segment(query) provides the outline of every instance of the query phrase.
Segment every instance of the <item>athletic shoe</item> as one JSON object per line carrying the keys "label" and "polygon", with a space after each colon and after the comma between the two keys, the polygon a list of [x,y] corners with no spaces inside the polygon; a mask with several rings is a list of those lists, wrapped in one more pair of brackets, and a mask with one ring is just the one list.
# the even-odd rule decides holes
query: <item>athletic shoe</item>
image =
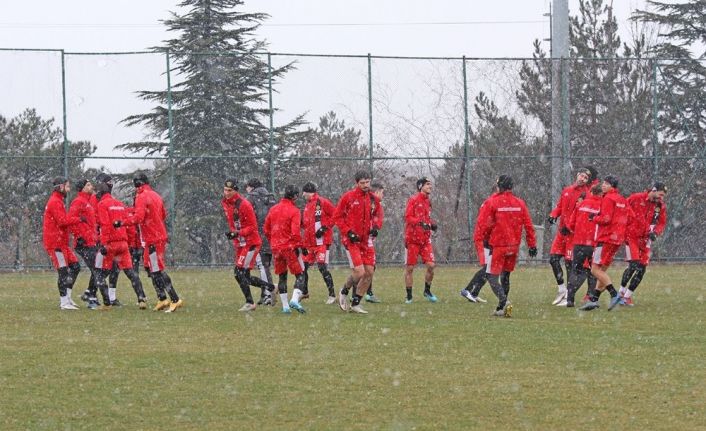
{"label": "athletic shoe", "polygon": [[343,311],[348,311],[348,307],[349,308],[347,295],[344,295],[342,291],[340,293],[339,291],[339,296],[338,300],[339,306]]}
{"label": "athletic shoe", "polygon": [[567,300],[566,307],[569,308],[574,308],[575,306],[574,302],[568,302]]}
{"label": "athletic shoe", "polygon": [[336,300],[335,296],[329,296],[326,301],[325,304],[330,305],[335,303],[336,301]]}
{"label": "athletic shoe", "polygon": [[561,301],[554,305],[560,307],[565,307],[567,304],[567,300],[565,296]]}
{"label": "athletic shoe", "polygon": [[460,295],[466,299],[470,302],[475,303],[477,302],[477,299],[465,288],[460,291]]}
{"label": "athletic shoe", "polygon": [[631,307],[635,305],[631,297],[628,298],[623,298],[623,300],[620,304],[620,305],[625,306],[629,306]]}
{"label": "athletic shoe", "polygon": [[505,316],[505,312],[504,309],[500,309],[502,310],[496,310],[490,315],[492,316],[499,317],[503,317]]}
{"label": "athletic shoe", "polygon": [[265,296],[261,296],[257,302],[256,304],[259,305],[269,305],[264,301],[266,301],[266,297]]}
{"label": "athletic shoe", "polygon": [[298,302],[296,302],[292,300],[290,300],[289,305],[290,308],[294,309],[300,313],[304,314],[306,311],[304,307]]}
{"label": "athletic shoe", "polygon": [[89,303],[90,301],[89,292],[87,291],[85,291],[81,294],[80,299],[84,302]]}
{"label": "athletic shoe", "polygon": [[124,305],[117,299],[111,302],[111,306],[117,307],[121,307]]}
{"label": "athletic shoe", "polygon": [[182,308],[184,305],[184,303],[183,299],[180,299],[176,302],[174,302],[170,303],[169,307],[170,308],[164,311],[167,313],[171,313],[175,312],[178,308]]}
{"label": "athletic shoe", "polygon": [[90,310],[94,310],[98,309],[99,306],[97,302],[95,301],[89,301],[87,305],[87,308]]}
{"label": "athletic shoe", "polygon": [[263,298],[261,298],[262,302],[262,304],[261,305],[259,301],[257,305],[273,306],[275,305],[274,298],[272,295],[267,295]]}
{"label": "athletic shoe", "polygon": [[608,307],[608,311],[610,311],[618,305],[622,300],[622,299],[620,296],[616,295],[615,297],[611,297],[611,299]]}
{"label": "athletic shoe", "polygon": [[369,313],[360,306],[362,305],[354,305],[356,306],[352,306],[350,310],[353,313],[363,314],[367,314]]}
{"label": "athletic shoe", "polygon": [[513,307],[512,304],[508,302],[504,308],[504,317],[509,318],[513,317],[512,316]]}
{"label": "athletic shoe", "polygon": [[598,301],[590,301],[589,299],[589,301],[582,305],[579,309],[579,310],[584,311],[590,311],[596,309],[600,307],[600,305]]}
{"label": "athletic shoe", "polygon": [[63,310],[78,310],[78,307],[75,306],[70,303],[65,303],[67,304],[60,305],[60,309]]}
{"label": "athletic shoe", "polygon": [[75,303],[71,297],[68,297],[68,299],[69,303],[78,309],[79,308],[81,308]]}
{"label": "athletic shoe", "polygon": [[433,293],[429,292],[424,292],[424,297],[430,301],[432,303],[436,303],[438,300],[436,296]]}
{"label": "athletic shoe", "polygon": [[478,296],[474,296],[476,297],[473,297],[477,303],[487,303],[487,300],[484,299]]}
{"label": "athletic shoe", "polygon": [[171,302],[168,298],[163,300],[159,300],[153,309],[153,311],[161,311],[166,309],[170,307]]}
{"label": "athletic shoe", "polygon": [[375,303],[379,303],[381,302],[379,298],[377,298],[374,294],[372,295],[365,294],[364,298],[366,302]]}
{"label": "athletic shoe", "polygon": [[557,294],[557,295],[553,302],[552,301],[552,305],[557,305],[563,300],[565,300],[567,293],[565,290],[560,290]]}
{"label": "athletic shoe", "polygon": [[288,307],[284,308],[282,310],[283,315],[284,314],[291,314],[291,309]]}
{"label": "athletic shoe", "polygon": [[143,310],[147,308],[147,304],[145,300],[144,299],[139,301],[138,302],[138,308],[142,310]]}
{"label": "athletic shoe", "polygon": [[411,304],[413,303],[413,299],[411,298],[407,298],[404,303],[407,304]]}
{"label": "athletic shoe", "polygon": [[256,305],[255,304],[245,303],[238,311],[242,312],[246,312],[253,311],[256,309]]}

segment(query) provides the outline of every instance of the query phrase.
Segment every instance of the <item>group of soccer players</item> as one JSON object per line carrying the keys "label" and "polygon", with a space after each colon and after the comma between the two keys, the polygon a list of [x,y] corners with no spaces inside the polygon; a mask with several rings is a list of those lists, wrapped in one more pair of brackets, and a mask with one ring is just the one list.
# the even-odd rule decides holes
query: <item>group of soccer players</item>
{"label": "group of soccer players", "polygon": [[[280,300],[283,313],[307,312],[302,303],[309,295],[309,269],[316,265],[328,290],[327,304],[337,303],[342,310],[367,315],[361,301],[380,302],[371,289],[376,262],[375,242],[384,222],[383,202],[384,186],[372,182],[369,172],[358,171],[353,188],[342,195],[336,205],[318,193],[316,185],[310,181],[302,186],[302,194],[306,202],[302,212],[295,204],[300,194],[298,186],[287,185],[278,203],[257,178],[247,181],[245,195],[240,194],[238,180],[229,177],[223,184],[222,206],[228,227],[225,236],[233,242],[235,278],[246,300],[240,311],[249,312],[261,305],[274,305]],[[130,208],[112,196],[112,177],[101,173],[94,184],[84,178],[75,183],[77,194],[67,213],[63,202],[71,186],[67,178],[56,178],[44,215],[44,246],[57,272],[61,310],[74,310],[79,308],[70,296],[80,268],[74,251],[81,257],[91,273],[88,287],[81,297],[91,309],[120,306],[115,290],[118,273],[121,269],[132,283],[140,309],[147,309],[147,300],[137,271],[142,260],[158,296],[154,311],[173,312],[184,306],[165,270],[164,255],[167,241],[166,214],[161,197],[151,188],[146,174],[138,174],[133,180],[136,198]],[[549,224],[559,223],[557,235],[551,249],[550,261],[558,286],[558,293],[553,305],[573,307],[577,291],[587,278],[589,287],[582,310],[599,308],[598,298],[605,289],[611,294],[609,310],[619,304],[632,305],[632,295],[642,279],[649,261],[651,243],[664,229],[666,221],[665,186],[658,182],[648,191],[625,198],[619,194],[617,177],[607,176],[600,183],[595,168],[587,167],[578,172],[575,183],[563,190],[559,201],[548,217]],[[496,181],[495,192],[480,206],[473,238],[481,267],[460,294],[471,302],[487,302],[478,295],[486,280],[499,301],[493,316],[512,317],[512,305],[508,299],[511,274],[515,268],[524,229],[530,258],[537,254],[534,228],[525,202],[512,193],[513,179],[503,174]],[[405,303],[413,302],[413,271],[420,258],[426,267],[423,296],[432,303],[438,300],[431,290],[435,266],[432,238],[438,224],[431,217],[432,182],[424,176],[416,182],[417,193],[408,199],[405,214]],[[352,271],[336,295],[333,278],[328,267],[334,227],[337,227]],[[606,271],[619,247],[627,244],[628,267],[624,273],[620,290],[616,291]],[[295,278],[290,298],[287,286],[289,273]],[[256,305],[251,285],[262,289]],[[563,257],[567,270],[567,284],[560,264]],[[74,237],[73,251],[69,243],[69,233]],[[260,276],[250,275],[256,265]],[[278,278],[276,284],[271,274],[271,266]],[[103,300],[101,307],[97,297],[99,289]]]}

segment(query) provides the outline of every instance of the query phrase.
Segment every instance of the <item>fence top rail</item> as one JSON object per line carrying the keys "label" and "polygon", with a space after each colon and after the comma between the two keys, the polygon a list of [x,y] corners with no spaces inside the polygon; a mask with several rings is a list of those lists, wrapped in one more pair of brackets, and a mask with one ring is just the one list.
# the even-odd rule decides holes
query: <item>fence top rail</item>
{"label": "fence top rail", "polygon": [[[292,53],[257,51],[252,54],[291,57],[347,58],[409,60],[435,60],[478,61],[522,61],[545,60],[556,60],[550,57],[539,58],[531,57],[490,57],[456,56],[406,56],[362,54],[338,54]],[[131,51],[93,52],[71,51],[54,48],[16,48],[0,47],[0,51],[49,52],[62,52],[66,55],[84,55],[88,56],[115,55],[161,54],[167,52],[167,49]],[[680,58],[656,57],[570,57],[566,60],[575,61],[695,61],[700,62],[706,59]],[[222,56],[230,56],[245,55],[242,53],[225,51],[221,52],[213,51],[168,51],[173,54],[209,55]]]}

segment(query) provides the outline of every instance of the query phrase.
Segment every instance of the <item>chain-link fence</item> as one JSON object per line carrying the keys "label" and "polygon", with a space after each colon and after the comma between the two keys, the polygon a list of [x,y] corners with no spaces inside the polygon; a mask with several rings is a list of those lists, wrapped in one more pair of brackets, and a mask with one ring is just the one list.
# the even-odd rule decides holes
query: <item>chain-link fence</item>
{"label": "chain-link fence", "polygon": [[[250,107],[258,108],[268,133],[254,145],[195,146],[198,120],[171,106],[183,103],[183,70],[178,67],[180,56],[164,52],[106,53],[70,53],[59,50],[0,50],[0,80],[5,83],[0,92],[1,141],[0,268],[43,267],[49,265],[42,246],[42,214],[53,175],[93,178],[98,171],[112,172],[117,181],[116,194],[129,204],[132,199],[131,172],[149,170],[155,188],[162,194],[169,209],[171,256],[174,265],[226,265],[232,261],[231,243],[223,236],[226,226],[219,202],[224,178],[234,175],[243,182],[256,175],[277,195],[287,183],[316,182],[322,195],[334,201],[354,184],[354,171],[368,168],[385,187],[385,225],[377,245],[381,262],[402,262],[403,251],[404,208],[419,175],[433,179],[432,203],[440,228],[434,239],[439,262],[466,262],[475,258],[471,238],[478,206],[488,196],[498,174],[510,174],[515,180],[515,193],[526,200],[535,224],[542,226],[562,187],[570,184],[578,168],[591,163],[603,175],[618,175],[624,195],[645,190],[657,178],[668,184],[668,228],[655,247],[655,258],[669,261],[704,260],[706,243],[705,224],[703,111],[687,103],[689,95],[675,89],[662,70],[679,62],[654,59],[540,59],[407,58],[368,56],[328,56],[264,53],[256,55],[270,73],[290,66],[286,73],[268,81]],[[154,113],[154,122],[163,121],[165,133],[156,133],[148,121],[137,124],[128,117]],[[209,132],[209,136],[229,136],[238,125],[225,122]],[[555,228],[542,230],[545,257]],[[165,98],[148,100],[139,96],[145,92],[162,92]],[[211,100],[209,110],[227,109],[227,102]],[[222,69],[213,66],[213,80],[224,79]],[[200,54],[215,64],[224,55]],[[152,150],[128,144],[150,141]],[[282,125],[294,120],[295,127],[284,132]],[[692,97],[704,99],[702,87]]]}

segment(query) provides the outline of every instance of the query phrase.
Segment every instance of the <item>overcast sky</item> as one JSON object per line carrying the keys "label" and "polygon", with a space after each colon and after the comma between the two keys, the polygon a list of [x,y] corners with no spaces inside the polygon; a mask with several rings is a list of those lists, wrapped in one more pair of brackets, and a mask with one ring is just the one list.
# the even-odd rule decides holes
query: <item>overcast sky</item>
{"label": "overcast sky", "polygon": [[[528,57],[532,55],[532,41],[549,37],[549,0],[363,0],[347,1],[321,0],[252,0],[244,4],[247,11],[268,13],[270,17],[257,32],[257,37],[267,40],[271,52],[330,54],[362,54],[411,56]],[[0,48],[41,48],[64,49],[68,52],[110,52],[139,51],[162,44],[163,40],[173,37],[159,21],[170,17],[170,11],[179,11],[175,0],[125,0],[109,2],[92,0],[36,0],[23,2],[4,2],[0,16]],[[135,91],[165,88],[164,57],[155,55],[127,56],[75,56],[66,56],[67,132],[70,140],[89,140],[98,146],[97,156],[114,156],[113,146],[144,138],[144,130],[125,127],[120,121],[129,115],[149,111],[153,106],[137,100]],[[287,75],[276,96],[277,122],[307,111],[310,124],[329,109],[345,114],[347,121],[367,133],[366,68],[364,61],[299,59],[296,70]],[[0,52],[0,81],[7,85],[0,86],[0,116],[13,117],[28,107],[35,107],[43,117],[53,117],[61,127],[62,108],[60,55],[53,53]],[[374,93],[383,87],[396,105],[391,114],[407,115],[408,107],[416,107],[427,82],[414,79],[438,73],[438,64],[380,61],[373,65]],[[614,0],[614,8],[624,40],[630,35],[629,15],[636,8],[644,8],[644,0]],[[513,77],[493,76],[494,71],[477,62],[469,71],[472,92],[483,90],[490,79],[512,81]],[[134,162],[100,160],[89,165],[108,165],[121,170],[134,169]],[[452,86],[450,94],[458,93],[458,74],[454,63],[451,80],[440,74]],[[384,136],[379,115],[374,122],[376,141]],[[570,0],[570,13],[578,10],[578,0]],[[454,129],[447,140],[451,141],[462,132]],[[434,114],[421,108],[415,115]]]}

